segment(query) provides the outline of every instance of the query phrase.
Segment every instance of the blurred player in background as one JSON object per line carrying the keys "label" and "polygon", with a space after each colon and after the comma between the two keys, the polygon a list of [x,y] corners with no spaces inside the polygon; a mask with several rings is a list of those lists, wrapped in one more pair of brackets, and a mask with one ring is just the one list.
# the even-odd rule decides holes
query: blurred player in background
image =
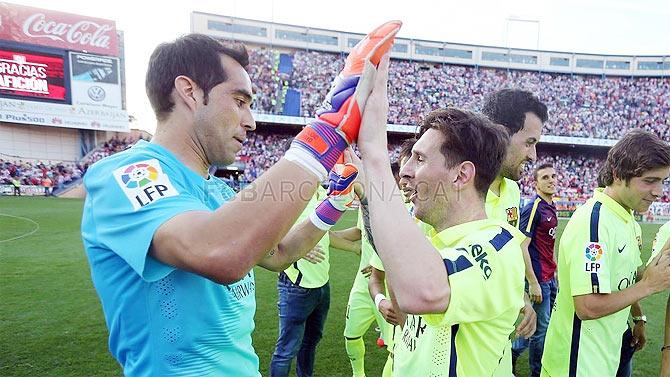
{"label": "blurred player in background", "polygon": [[[292,360],[297,356],[296,374],[300,377],[313,375],[317,346],[323,335],[323,331],[330,305],[329,262],[331,245],[347,251],[360,253],[360,243],[348,241],[328,232],[318,242],[317,246],[305,258],[297,260],[279,274],[277,283],[279,320],[279,334],[270,365],[270,376],[275,377],[289,376]],[[343,171],[342,175],[332,173],[328,191],[348,189],[350,191],[329,198],[325,189],[319,188],[301,215],[296,224],[317,213],[317,209],[324,199],[343,209],[348,207],[355,197],[351,187],[358,171],[349,165],[335,165]]]}
{"label": "blurred player in background", "polygon": [[520,337],[513,342],[513,364],[516,365],[516,360],[526,348],[530,348],[529,355],[530,373],[531,377],[539,377],[541,370],[541,361],[545,335],[554,301],[557,293],[556,264],[554,249],[558,220],[552,197],[556,190],[557,176],[552,163],[545,163],[536,167],[533,174],[536,188],[536,197],[521,210],[520,229],[530,240],[529,253],[535,275],[540,284],[542,295],[541,301],[532,304],[537,316],[536,330],[530,340]]}

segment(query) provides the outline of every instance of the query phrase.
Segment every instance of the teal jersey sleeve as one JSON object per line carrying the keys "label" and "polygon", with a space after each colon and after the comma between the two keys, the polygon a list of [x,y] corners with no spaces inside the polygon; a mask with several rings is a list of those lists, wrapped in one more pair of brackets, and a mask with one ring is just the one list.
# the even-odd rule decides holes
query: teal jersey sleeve
{"label": "teal jersey sleeve", "polygon": [[85,180],[87,198],[84,209],[85,221],[81,224],[84,241],[107,248],[117,254],[131,266],[133,270],[145,280],[150,281],[158,280],[170,273],[174,268],[151,257],[148,253],[154,234],[161,225],[176,215],[188,211],[211,211],[202,201],[197,199],[185,184],[171,177],[171,170],[157,159],[144,159],[139,155],[115,169],[103,163],[87,174]]}

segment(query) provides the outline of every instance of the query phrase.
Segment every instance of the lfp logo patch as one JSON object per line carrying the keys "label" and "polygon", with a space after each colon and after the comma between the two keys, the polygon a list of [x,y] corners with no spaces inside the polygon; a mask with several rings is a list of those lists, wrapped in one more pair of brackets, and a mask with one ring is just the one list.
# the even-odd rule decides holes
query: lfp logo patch
{"label": "lfp logo patch", "polygon": [[121,178],[123,182],[127,188],[133,188],[142,187],[152,182],[157,180],[158,176],[158,172],[156,168],[148,164],[144,163],[139,163],[137,164],[131,165],[126,168]]}
{"label": "lfp logo patch", "polygon": [[587,244],[585,251],[585,257],[586,261],[585,266],[585,271],[594,273],[593,272],[597,273],[600,268],[601,268],[602,264],[601,260],[604,254],[604,249],[602,245],[596,242],[592,242]]}
{"label": "lfp logo patch", "polygon": [[585,254],[587,261],[595,262],[600,260],[603,254],[603,250],[601,245],[597,243],[592,243],[587,246],[586,250],[586,254]]}
{"label": "lfp logo patch", "polygon": [[120,168],[114,171],[114,176],[117,182],[133,206],[135,211],[147,205],[164,198],[178,195],[178,192],[171,183],[168,176],[163,173],[160,163],[157,159],[153,159],[134,163]]}

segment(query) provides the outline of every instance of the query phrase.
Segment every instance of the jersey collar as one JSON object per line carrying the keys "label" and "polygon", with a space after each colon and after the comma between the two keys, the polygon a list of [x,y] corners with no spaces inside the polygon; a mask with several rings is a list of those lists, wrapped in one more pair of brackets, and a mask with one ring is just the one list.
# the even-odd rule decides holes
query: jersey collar
{"label": "jersey collar", "polygon": [[180,170],[184,172],[189,178],[191,180],[198,182],[202,181],[207,182],[211,180],[213,176],[208,174],[207,178],[202,177],[202,176],[193,170],[188,167],[171,151],[159,144],[148,142],[144,140],[140,140],[134,145],[137,147],[151,150],[160,154],[164,157],[166,157],[176,164],[175,166],[181,166]]}
{"label": "jersey collar", "polygon": [[615,213],[620,217],[627,222],[634,219],[632,211],[627,210],[604,192],[604,188],[596,188],[594,192],[594,199],[602,203],[609,209]]}
{"label": "jersey collar", "polygon": [[436,248],[441,249],[453,246],[463,238],[469,235],[489,226],[494,225],[495,220],[489,219],[483,219],[468,222],[450,227],[433,236],[430,241]]}
{"label": "jersey collar", "polygon": [[489,189],[486,196],[486,202],[487,204],[491,203],[495,203],[501,200],[501,198],[505,196],[507,191],[510,189],[510,182],[515,182],[507,178],[503,178],[500,185],[499,195],[496,195],[493,191]]}
{"label": "jersey collar", "polygon": [[536,199],[540,199],[540,201],[551,207],[555,207],[555,202],[554,204],[553,199],[552,197],[552,202],[550,203],[543,198],[538,194],[536,193],[534,200],[533,198],[533,203]]}

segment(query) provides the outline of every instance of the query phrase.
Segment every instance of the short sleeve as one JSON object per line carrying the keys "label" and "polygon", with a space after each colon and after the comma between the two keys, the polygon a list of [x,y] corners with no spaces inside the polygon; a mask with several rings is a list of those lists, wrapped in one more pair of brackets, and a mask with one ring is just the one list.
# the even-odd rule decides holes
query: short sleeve
{"label": "short sleeve", "polygon": [[[112,171],[98,171],[85,182],[88,193],[85,208],[85,214],[88,219],[82,226],[82,231],[87,239],[96,246],[111,250],[129,264],[132,269],[146,281],[159,280],[174,270],[174,267],[165,264],[148,255],[149,250],[154,234],[159,227],[174,216],[189,211],[210,211],[203,201],[195,197],[184,183],[167,173],[168,169],[156,159],[133,163]],[[137,180],[143,175],[147,177],[146,181]]]}
{"label": "short sleeve", "polygon": [[536,220],[539,215],[540,210],[539,206],[541,201],[536,200],[535,201],[524,206],[522,210],[521,210],[519,230],[527,237],[532,238],[535,232],[537,224]]}
{"label": "short sleeve", "polygon": [[598,293],[611,293],[611,251],[608,246],[607,238],[602,235],[596,240],[592,241],[589,235],[589,230],[585,231],[578,226],[569,232],[563,234],[562,239],[566,241],[566,246],[560,248],[560,253],[563,253],[569,272],[571,295],[575,296]]}

